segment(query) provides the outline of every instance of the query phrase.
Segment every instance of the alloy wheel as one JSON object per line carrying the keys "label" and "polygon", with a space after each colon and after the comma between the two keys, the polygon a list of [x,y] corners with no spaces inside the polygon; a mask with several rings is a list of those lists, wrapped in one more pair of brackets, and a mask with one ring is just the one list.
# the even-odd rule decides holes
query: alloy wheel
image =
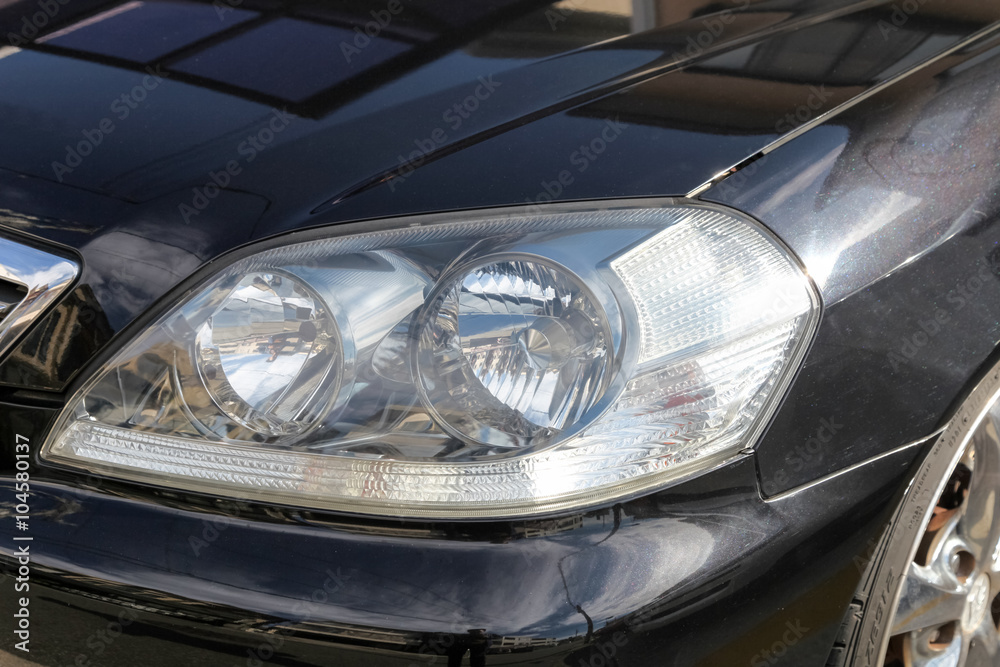
{"label": "alloy wheel", "polygon": [[898,601],[892,619],[889,642],[883,663],[884,667],[987,667],[1000,664],[1000,512],[1000,405],[994,403],[974,431],[943,489],[930,506],[931,515],[904,575]]}

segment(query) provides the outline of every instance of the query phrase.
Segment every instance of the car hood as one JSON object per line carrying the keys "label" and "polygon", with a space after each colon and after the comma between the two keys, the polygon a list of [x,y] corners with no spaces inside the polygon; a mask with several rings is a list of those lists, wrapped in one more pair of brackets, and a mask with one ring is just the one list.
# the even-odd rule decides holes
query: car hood
{"label": "car hood", "polygon": [[[49,21],[35,15],[36,3],[16,2],[6,7],[0,21],[10,46],[0,52],[1,169],[138,204],[207,184],[258,195],[299,224],[308,213],[386,179],[399,167],[421,166],[506,131],[549,116],[779,32],[834,19],[869,4],[842,0],[761,2],[742,0],[720,11],[716,2],[688,2],[678,9],[616,0],[463,2],[400,0],[352,3],[353,10],[298,3],[280,11],[237,0],[204,3],[148,0],[119,4],[73,2]],[[686,80],[681,100],[702,118],[692,119],[674,104],[674,124],[711,124],[716,140],[697,147],[689,141],[704,133],[685,128],[691,136],[676,138],[661,160],[685,166],[658,177],[661,194],[680,194],[773,138],[785,108],[747,109],[748,117],[733,123],[732,109],[710,108],[700,99],[713,87]],[[659,93],[661,97],[678,94],[672,83]],[[727,67],[739,66],[739,55]]]}

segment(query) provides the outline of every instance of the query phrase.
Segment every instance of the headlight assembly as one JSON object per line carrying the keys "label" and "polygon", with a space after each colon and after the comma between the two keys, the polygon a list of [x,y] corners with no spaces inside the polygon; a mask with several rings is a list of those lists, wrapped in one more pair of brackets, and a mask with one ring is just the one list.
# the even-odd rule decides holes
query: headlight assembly
{"label": "headlight assembly", "polygon": [[793,374],[817,322],[819,301],[808,279],[780,244],[753,222],[720,207],[641,202],[433,216],[300,234],[231,261],[133,339],[73,396],[42,451],[45,460],[117,478],[263,501],[364,513],[431,518],[510,517],[573,509],[639,493],[718,464],[754,442]]}

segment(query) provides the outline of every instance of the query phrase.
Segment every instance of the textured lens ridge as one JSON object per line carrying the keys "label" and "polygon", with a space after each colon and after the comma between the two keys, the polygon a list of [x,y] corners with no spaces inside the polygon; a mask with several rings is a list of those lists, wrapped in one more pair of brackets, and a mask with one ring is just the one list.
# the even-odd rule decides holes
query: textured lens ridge
{"label": "textured lens ridge", "polygon": [[[613,261],[612,266],[632,293],[640,316],[642,340],[639,362],[646,363],[706,348],[753,330],[790,320],[811,307],[809,295],[797,282],[798,271],[771,242],[750,226],[733,219],[721,219],[715,211],[699,211],[680,224],[671,227]],[[719,238],[727,239],[720,249]]]}

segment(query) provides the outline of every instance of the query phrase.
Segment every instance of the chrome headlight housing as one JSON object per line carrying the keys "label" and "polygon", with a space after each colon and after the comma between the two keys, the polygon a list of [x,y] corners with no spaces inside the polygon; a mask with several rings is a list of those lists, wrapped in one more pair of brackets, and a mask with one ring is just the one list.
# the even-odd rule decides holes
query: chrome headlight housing
{"label": "chrome headlight housing", "polygon": [[295,234],[232,260],[191,290],[176,305],[124,346],[71,399],[42,450],[43,459],[98,474],[193,491],[308,507],[395,516],[458,518],[523,516],[577,508],[637,494],[718,465],[753,443],[775,408],[815,329],[820,303],[811,283],[788,251],[758,224],[726,208],[667,200],[521,208],[419,217]]}

